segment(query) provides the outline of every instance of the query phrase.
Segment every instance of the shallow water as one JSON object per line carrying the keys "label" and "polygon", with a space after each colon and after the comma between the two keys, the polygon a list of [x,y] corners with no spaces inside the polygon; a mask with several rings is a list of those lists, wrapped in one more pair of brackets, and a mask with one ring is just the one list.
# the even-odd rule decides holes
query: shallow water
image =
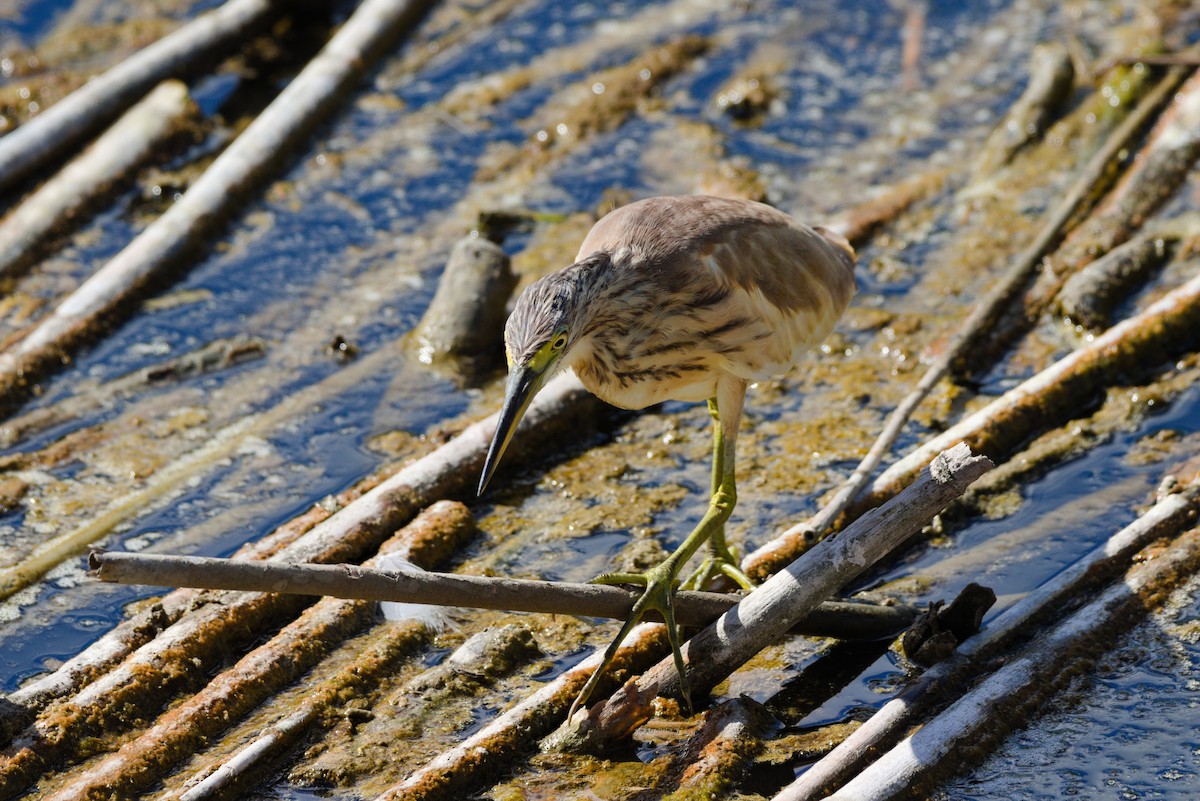
{"label": "shallow water", "polygon": [[[398,343],[428,305],[449,243],[468,229],[476,208],[515,207],[566,215],[593,210],[616,188],[633,196],[698,191],[715,182],[716,165],[750,171],[772,202],[807,219],[818,219],[860,199],[864,191],[936,165],[959,165],[1021,89],[1028,48],[1067,26],[1054,4],[1010,2],[929,4],[917,94],[900,89],[902,11],[875,3],[765,2],[741,6],[680,0],[646,5],[525,2],[493,27],[433,56],[412,75],[398,68],[403,53],[425,47],[445,22],[435,16],[283,171],[263,196],[248,201],[207,255],[165,291],[180,302],[139,312],[50,381],[22,412],[37,411],[220,337],[248,335],[266,342],[266,358],[181,383],[105,399],[95,410],[30,435],[7,452],[34,453],[73,432],[101,428],[109,439],[54,468],[32,491],[38,510],[21,507],[0,520],[0,542],[11,538],[18,553],[82,520],[141,481],[129,454],[146,454],[155,470],[252,414],[265,415],[300,396],[304,407],[241,438],[213,464],[124,522],[106,546],[224,556],[397,457],[375,438],[398,429],[410,440],[496,405],[497,386],[473,389],[425,369]],[[739,505],[730,535],[748,550],[818,505],[820,497],[848,473],[886,411],[916,378],[912,365],[922,346],[967,310],[988,276],[970,272],[961,294],[952,293],[962,216],[944,192],[923,218],[861,248],[858,298],[830,353],[752,393],[742,442]],[[642,415],[606,420],[591,452],[572,446],[531,468],[502,471],[499,486],[475,506],[484,534],[460,559],[468,567],[579,581],[616,566],[629,545],[652,535],[669,548],[681,542],[701,515],[707,479],[708,419],[698,406],[669,404]],[[1195,714],[1184,693],[1197,656],[1180,639],[1153,635],[1161,621],[1140,627],[1123,650],[1026,732],[1015,734],[987,764],[943,789],[944,797],[1169,797],[1195,780]],[[904,586],[908,602],[951,597],[970,580],[986,583],[1001,597],[993,616],[1132,519],[1162,475],[1164,462],[1130,463],[1129,450],[1163,429],[1193,435],[1200,424],[1200,394],[1191,389],[1167,409],[1021,488],[1023,504],[1006,518],[971,522],[861,583]],[[597,134],[527,176],[480,181],[480,165],[563,121],[544,109],[561,91],[681,31],[713,37],[714,45],[615,130]],[[3,606],[0,689],[9,690],[78,651],[122,619],[126,605],[158,591],[91,585],[76,558]],[[20,286],[30,296],[56,298],[145,226],[159,176],[149,173]],[[774,58],[764,42],[786,54],[774,75],[779,99],[758,124],[737,123],[717,109],[713,97],[751,61]],[[889,651],[799,721],[806,726],[836,721],[885,701],[904,669]],[[496,71],[529,68],[537,79],[460,119],[440,108],[445,96]],[[868,320],[879,308],[928,320],[899,358]],[[657,28],[573,58],[607,24],[662,8]],[[63,4],[25,3],[20,19],[0,29],[34,47]],[[558,256],[544,227],[506,239],[505,246],[529,274],[545,268],[538,247]],[[237,94],[242,80],[226,72],[197,82],[200,105],[211,116]],[[774,684],[737,676],[730,687],[767,699],[803,665],[758,667]],[[997,395],[1030,372],[1025,364],[1004,364],[985,376],[982,395]],[[325,349],[336,335],[353,342],[372,369],[339,364]],[[323,798],[283,779],[256,790],[254,798]],[[586,655],[576,648],[553,654],[535,680],[545,681]],[[902,436],[897,453],[924,439],[931,427],[918,421]],[[218,119],[208,148],[233,125]],[[197,419],[162,423],[189,409]],[[1179,725],[1146,725],[1158,715]]]}

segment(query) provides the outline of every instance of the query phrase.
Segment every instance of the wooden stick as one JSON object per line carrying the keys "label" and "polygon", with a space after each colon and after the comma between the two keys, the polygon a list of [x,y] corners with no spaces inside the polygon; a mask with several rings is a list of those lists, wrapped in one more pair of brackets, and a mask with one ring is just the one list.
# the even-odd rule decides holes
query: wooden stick
{"label": "wooden stick", "polygon": [[[350,565],[285,564],[197,557],[141,554],[94,550],[88,564],[100,580],[116,583],[289,593],[355,599],[575,615],[624,619],[640,593],[615,586],[420,572],[395,572]],[[801,633],[831,637],[876,638],[894,635],[915,619],[916,609],[844,602],[824,604],[800,624]],[[677,618],[682,625],[707,625],[736,604],[739,597],[713,592],[679,592],[677,599]]]}
{"label": "wooden stick", "polygon": [[1094,195],[1096,186],[1103,178],[1110,164],[1168,98],[1183,78],[1169,76],[1160,82],[1110,136],[1103,146],[1087,163],[1065,196],[1058,204],[1033,241],[1014,257],[1000,281],[982,298],[945,347],[931,362],[913,390],[905,396],[891,413],[868,453],[832,499],[816,515],[792,526],[745,557],[741,568],[751,577],[759,580],[795,557],[823,535],[863,491],[871,475],[879,466],[915,410],[928,394],[995,324],[1029,281],[1042,259],[1062,236],[1067,224]]}
{"label": "wooden stick", "polygon": [[0,356],[0,407],[13,405],[28,392],[34,376],[64,362],[64,357],[127,306],[130,298],[149,280],[185,266],[184,250],[228,215],[239,195],[266,179],[275,163],[300,142],[314,125],[327,118],[331,108],[344,100],[350,86],[383,50],[419,18],[433,0],[365,0],[325,47],[175,203],[21,339]]}
{"label": "wooden stick", "polygon": [[78,145],[82,139],[122,112],[156,84],[170,77],[178,77],[234,48],[249,35],[262,27],[283,5],[276,0],[230,0],[222,6],[200,16],[112,67],[0,139],[0,192],[4,192]]}
{"label": "wooden stick", "polygon": [[[685,643],[682,649],[692,693],[705,693],[761,650],[779,641],[797,620],[919,530],[993,464],[985,457],[973,456],[966,446],[960,445],[938,456],[912,485],[877,509],[871,510],[835,538],[826,539],[745,597],[738,605]],[[651,715],[650,703],[656,695],[680,696],[679,678],[670,655],[638,679],[632,680],[608,701],[599,702],[588,711],[578,733],[577,747],[592,751],[627,735]]]}
{"label": "wooden stick", "polygon": [[1080,670],[1080,666],[1127,628],[1157,606],[1175,586],[1192,575],[1200,565],[1200,530],[1194,529],[1180,537],[1170,548],[1133,567],[1123,579],[1049,633],[1037,639],[1019,658],[1014,659],[861,772],[829,798],[845,801],[878,801],[915,795],[938,777],[956,773],[986,752],[1013,726],[1027,718],[1035,708]]}
{"label": "wooden stick", "polygon": [[[188,698],[159,717],[154,725],[91,766],[66,786],[58,786],[46,801],[73,801],[105,795],[135,796],[274,692],[290,684],[348,638],[374,622],[373,605],[362,601],[322,598],[267,641],[255,647]],[[411,553],[417,565],[431,566],[444,560],[475,534],[474,520],[460,504],[452,526],[442,531],[446,547],[425,548],[427,538],[420,526],[406,526],[384,543],[368,565],[390,553]],[[417,626],[399,647],[401,653],[411,652],[432,637]]]}
{"label": "wooden stick", "polygon": [[[455,746],[440,753],[405,779],[379,795],[374,801],[429,801],[465,798],[467,790],[486,772],[510,768],[516,757],[535,747],[536,741],[552,731],[566,714],[573,700],[602,661],[603,649],[597,649],[594,653],[506,711],[486,726]],[[655,623],[643,623],[633,628],[609,672],[643,670],[667,645],[665,627]]]}
{"label": "wooden stick", "polygon": [[813,801],[823,798],[859,772],[883,750],[891,747],[942,699],[1038,621],[1061,612],[1088,587],[1126,567],[1137,552],[1156,539],[1177,534],[1194,524],[1200,507],[1200,493],[1192,476],[1182,491],[1163,497],[1147,512],[990,622],[981,632],[963,642],[951,657],[926,671],[920,679],[882,707],[866,723],[789,785],[778,797],[778,801]]}
{"label": "wooden stick", "polygon": [[1043,429],[1064,413],[1077,411],[1082,400],[1104,384],[1104,380],[1123,371],[1157,363],[1179,348],[1195,341],[1200,310],[1200,277],[1196,277],[1162,298],[1140,314],[1121,322],[1085,346],[1063,358],[896,462],[874,481],[865,502],[869,504],[892,495],[905,484],[937,453],[960,442],[966,442],[988,454],[998,456],[1033,432]]}
{"label": "wooden stick", "polygon": [[26,199],[0,222],[0,277],[10,277],[29,265],[38,246],[52,233],[109,187],[122,179],[139,165],[151,158],[164,142],[179,132],[186,116],[198,113],[184,83],[172,80],[162,83],[135,105],[78,157]]}
{"label": "wooden stick", "polygon": [[1044,132],[1053,117],[1069,97],[1074,83],[1075,74],[1069,51],[1059,43],[1043,43],[1034,47],[1030,59],[1028,84],[1022,94],[991,132],[971,170],[976,179],[984,178],[1012,160],[1017,151]]}
{"label": "wooden stick", "polygon": [[[219,664],[223,655],[252,646],[262,630],[299,614],[305,605],[294,596],[265,593],[228,592],[207,599],[212,602],[192,610],[125,659],[120,665],[99,677],[65,702],[51,707],[20,733],[0,755],[0,799],[17,795],[55,765],[79,758],[79,746],[99,728],[115,733],[136,725],[140,717],[156,715],[180,692],[199,689],[207,680],[207,673],[196,666]],[[474,531],[474,520],[462,504],[444,501],[432,505],[397,532],[398,525],[379,531],[354,530],[358,539],[372,540],[377,547],[391,535],[404,543],[410,559],[417,564],[439,564]],[[314,553],[314,557],[344,558],[348,542],[326,543],[324,553]],[[344,623],[335,616],[323,618],[333,630]],[[290,641],[303,645],[304,638],[290,637],[295,628],[288,630]],[[254,660],[242,661],[249,670],[255,669]]]}

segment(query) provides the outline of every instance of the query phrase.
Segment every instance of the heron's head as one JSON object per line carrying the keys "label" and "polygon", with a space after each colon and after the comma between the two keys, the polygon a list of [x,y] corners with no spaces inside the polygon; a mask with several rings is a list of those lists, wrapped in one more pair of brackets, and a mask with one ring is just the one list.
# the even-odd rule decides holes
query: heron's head
{"label": "heron's head", "polygon": [[587,302],[589,275],[586,262],[581,262],[534,282],[521,294],[506,325],[505,346],[509,370],[505,399],[495,433],[487,455],[478,491],[482,493],[490,480],[521,419],[533,398],[553,375],[566,363],[565,359],[579,339],[582,319]]}

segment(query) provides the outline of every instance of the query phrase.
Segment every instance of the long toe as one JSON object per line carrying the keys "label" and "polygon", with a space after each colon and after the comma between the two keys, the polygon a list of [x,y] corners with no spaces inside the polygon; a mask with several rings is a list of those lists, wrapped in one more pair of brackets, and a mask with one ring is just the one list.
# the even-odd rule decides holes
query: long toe
{"label": "long toe", "polygon": [[593,583],[645,586],[644,591],[631,608],[630,612],[618,635],[607,648],[601,664],[591,676],[572,705],[568,715],[568,721],[572,718],[576,710],[585,705],[605,672],[611,665],[621,643],[636,624],[642,620],[649,611],[656,611],[664,620],[677,669],[680,673],[682,690],[689,710],[691,705],[686,678],[679,634],[674,613],[674,594],[676,590],[678,563],[672,559],[668,559],[661,564],[643,573],[612,573],[604,574],[593,579]]}

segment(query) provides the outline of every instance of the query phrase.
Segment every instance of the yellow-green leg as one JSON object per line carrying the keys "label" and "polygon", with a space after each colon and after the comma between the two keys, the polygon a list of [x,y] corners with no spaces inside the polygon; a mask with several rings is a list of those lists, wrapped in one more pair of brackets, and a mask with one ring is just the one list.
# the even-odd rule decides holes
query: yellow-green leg
{"label": "yellow-green leg", "polygon": [[[643,573],[608,573],[597,577],[593,582],[608,584],[631,584],[645,587],[617,636],[606,650],[601,664],[589,679],[571,707],[568,718],[573,717],[576,710],[586,703],[596,685],[613,660],[621,643],[636,624],[651,610],[657,611],[664,619],[687,710],[692,713],[690,690],[681,650],[681,640],[675,619],[673,602],[678,576],[682,568],[700,547],[717,537],[726,563],[736,568],[723,538],[723,528],[736,503],[736,488],[734,470],[737,429],[744,400],[745,382],[731,380],[718,388],[718,398],[710,399],[709,406],[713,419],[714,443],[713,491],[706,513],[693,531],[671,555],[657,566]],[[723,420],[718,411],[719,406],[728,409]],[[714,558],[711,550],[706,564]]]}
{"label": "yellow-green leg", "polygon": [[[738,558],[725,541],[723,520],[708,540],[707,554],[700,566],[682,584],[680,588],[690,590],[705,590],[719,574],[725,575],[744,589],[749,590],[753,588],[753,584],[738,565]],[[720,442],[715,440],[714,445],[711,492],[715,498],[725,477],[725,454]],[[716,428],[720,428],[720,415],[715,399],[709,399],[709,410]],[[729,484],[733,487],[733,470],[731,465]],[[736,491],[730,504],[730,511],[736,502]],[[734,457],[731,451],[730,458]]]}

